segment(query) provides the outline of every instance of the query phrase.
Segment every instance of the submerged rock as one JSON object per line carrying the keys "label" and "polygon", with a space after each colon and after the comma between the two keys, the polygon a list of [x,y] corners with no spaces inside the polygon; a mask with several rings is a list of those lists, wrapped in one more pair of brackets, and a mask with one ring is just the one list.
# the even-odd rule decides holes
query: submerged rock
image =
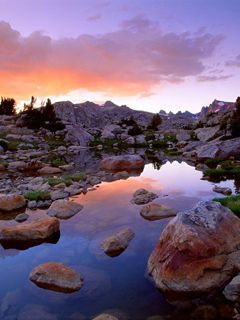
{"label": "submerged rock", "polygon": [[79,212],[83,209],[83,206],[77,203],[71,201],[65,200],[57,200],[53,202],[47,212],[47,213],[49,216],[53,216],[62,219],[67,219],[73,216]]}
{"label": "submerged rock", "polygon": [[142,217],[148,220],[156,220],[174,216],[176,215],[176,210],[167,206],[161,204],[155,203],[151,203],[146,205],[141,209],[140,213]]}
{"label": "submerged rock", "polygon": [[231,280],[240,268],[240,235],[239,231],[240,225],[240,219],[235,216],[229,209],[216,202],[209,201],[205,202],[200,202],[192,209],[178,213],[176,217],[172,219],[164,230],[156,247],[149,258],[148,265],[148,270],[158,288],[169,293],[201,294],[205,293],[209,293],[213,290],[221,289],[227,283]]}
{"label": "submerged rock", "polygon": [[38,266],[34,268],[30,274],[29,278],[33,282],[39,287],[55,291],[67,293],[71,293],[80,290],[83,285],[83,279],[81,275],[69,267],[61,263],[49,262]]}
{"label": "submerged rock", "polygon": [[24,197],[21,195],[15,194],[11,194],[9,195],[0,195],[0,211],[9,211],[16,210],[22,208],[26,205],[26,201]]}
{"label": "submerged rock", "polygon": [[54,234],[54,233],[59,232],[59,220],[56,218],[52,218],[48,217],[32,221],[14,225],[6,226],[4,224],[0,226],[0,241],[24,241],[39,240],[43,240],[48,238]]}
{"label": "submerged rock", "polygon": [[15,219],[15,221],[19,222],[20,223],[26,221],[29,217],[29,215],[25,213],[20,213],[22,214],[18,214]]}
{"label": "submerged rock", "polygon": [[134,237],[134,232],[129,228],[125,228],[116,234],[108,237],[101,242],[101,246],[106,254],[113,257],[116,256],[117,256],[123,252],[128,246],[130,242]]}
{"label": "submerged rock", "polygon": [[214,192],[220,193],[226,195],[231,195],[232,193],[232,192],[231,188],[226,187],[214,186],[213,189]]}
{"label": "submerged rock", "polygon": [[140,156],[136,155],[123,155],[119,156],[114,156],[108,157],[102,160],[101,159],[100,168],[103,170],[122,171],[126,170],[143,169],[144,167],[144,161]]}
{"label": "submerged rock", "polygon": [[133,195],[133,199],[130,201],[133,203],[138,204],[136,205],[146,204],[152,201],[158,197],[158,195],[154,193],[148,191],[144,189],[137,189]]}

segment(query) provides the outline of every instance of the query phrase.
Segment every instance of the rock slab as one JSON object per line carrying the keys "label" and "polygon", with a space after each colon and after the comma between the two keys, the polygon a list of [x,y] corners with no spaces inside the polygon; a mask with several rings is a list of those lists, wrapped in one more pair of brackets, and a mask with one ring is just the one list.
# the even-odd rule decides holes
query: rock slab
{"label": "rock slab", "polygon": [[21,195],[15,194],[11,194],[7,195],[0,195],[0,211],[7,211],[7,212],[15,210],[22,208],[26,205],[26,201],[25,198]]}
{"label": "rock slab", "polygon": [[83,285],[83,279],[81,275],[74,270],[67,266],[61,263],[49,262],[38,266],[33,269],[29,277],[31,281],[35,283],[39,287],[55,291],[66,293],[71,293],[80,290]]}
{"label": "rock slab", "polygon": [[103,170],[122,171],[125,170],[142,170],[144,167],[144,161],[140,156],[136,155],[125,155],[121,156],[114,156],[108,157],[102,160],[101,159],[100,168]]}
{"label": "rock slab", "polygon": [[209,201],[205,202],[199,202],[193,209],[181,212],[169,222],[161,235],[156,247],[152,253],[148,261],[148,270],[154,281],[157,287],[163,291],[171,293],[202,294],[209,293],[214,290],[222,289],[236,274],[240,268],[240,235],[239,231],[240,225],[240,219],[235,216],[228,208],[224,207],[219,203]]}
{"label": "rock slab", "polygon": [[151,204],[147,204],[141,209],[140,213],[143,218],[149,220],[156,220],[171,217],[176,215],[176,210],[167,206],[161,204],[155,203],[149,203]]}

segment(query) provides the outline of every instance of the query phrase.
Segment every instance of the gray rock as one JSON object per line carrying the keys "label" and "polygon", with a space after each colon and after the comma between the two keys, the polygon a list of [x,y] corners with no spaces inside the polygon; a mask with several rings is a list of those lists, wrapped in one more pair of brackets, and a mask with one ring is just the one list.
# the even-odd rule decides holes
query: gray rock
{"label": "gray rock", "polygon": [[37,201],[28,201],[27,207],[30,209],[36,209],[37,207]]}
{"label": "gray rock", "polygon": [[38,173],[41,174],[47,174],[45,175],[50,174],[48,175],[62,173],[62,170],[58,168],[54,167],[53,167],[48,166],[44,167],[38,170]]}
{"label": "gray rock", "polygon": [[213,187],[213,191],[219,193],[226,195],[231,195],[232,193],[232,192],[231,188],[226,187],[222,187],[214,185],[216,186]]}
{"label": "gray rock", "polygon": [[20,223],[26,221],[29,217],[29,215],[25,213],[20,213],[22,214],[18,214],[15,219],[15,221],[19,222]]}
{"label": "gray rock", "polygon": [[158,197],[158,195],[154,193],[148,191],[144,189],[137,189],[133,195],[133,199],[130,201],[133,203],[138,204],[136,205],[146,204],[152,201]]}
{"label": "gray rock", "polygon": [[167,206],[156,203],[151,203],[146,205],[141,209],[140,213],[142,217],[148,220],[156,220],[171,217],[176,215],[176,210]]}
{"label": "gray rock", "polygon": [[125,228],[116,234],[109,237],[105,239],[101,242],[101,246],[106,254],[110,256],[117,256],[123,252],[128,246],[130,242],[134,237],[134,232],[129,228]]}
{"label": "gray rock", "polygon": [[57,200],[53,202],[47,212],[47,213],[49,216],[53,216],[62,219],[67,219],[75,215],[80,212],[83,208],[83,206],[75,202],[70,201],[66,200]]}
{"label": "gray rock", "polygon": [[239,301],[240,297],[240,275],[234,277],[231,281],[225,288],[223,292],[225,298],[231,301]]}
{"label": "gray rock", "polygon": [[218,124],[217,126],[211,127],[209,127],[199,128],[195,130],[195,133],[198,139],[203,142],[206,142],[216,137],[220,130],[220,126]]}
{"label": "gray rock", "polygon": [[63,199],[67,198],[69,195],[66,191],[62,190],[55,190],[57,191],[53,191],[50,193],[51,199],[51,200],[55,201],[53,200]]}

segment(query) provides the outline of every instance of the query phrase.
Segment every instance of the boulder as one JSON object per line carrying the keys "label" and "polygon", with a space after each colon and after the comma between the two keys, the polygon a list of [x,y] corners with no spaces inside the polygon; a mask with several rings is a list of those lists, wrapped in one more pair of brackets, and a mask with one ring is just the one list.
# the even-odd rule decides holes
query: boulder
{"label": "boulder", "polygon": [[235,277],[234,277],[231,281],[224,289],[223,293],[226,299],[230,300],[231,301],[239,301],[240,299],[240,275],[239,275]]}
{"label": "boulder", "polygon": [[231,195],[232,193],[232,192],[231,188],[226,187],[222,187],[214,185],[216,186],[213,187],[213,191],[219,193],[226,195]]}
{"label": "boulder", "polygon": [[159,241],[148,261],[148,270],[158,288],[168,293],[195,294],[203,294],[223,288],[236,274],[240,268],[240,235],[239,231],[240,225],[240,219],[235,216],[229,209],[216,202],[209,201],[205,202],[200,202],[192,209],[178,213],[176,217],[172,219],[162,233]]}
{"label": "boulder", "polygon": [[10,194],[8,195],[0,195],[0,211],[11,211],[19,209],[25,207],[26,203],[26,202],[25,198],[21,195],[15,194]]}
{"label": "boulder", "polygon": [[48,175],[62,173],[62,170],[56,167],[55,167],[46,166],[38,170],[38,173],[41,174],[50,174]]}
{"label": "boulder", "polygon": [[50,194],[51,198],[51,200],[55,201],[53,200],[55,200],[67,198],[69,196],[68,192],[67,192],[63,190],[59,189],[59,190],[52,191]]}
{"label": "boulder", "polygon": [[195,130],[195,133],[197,137],[200,141],[205,142],[209,141],[209,140],[214,138],[220,130],[220,126],[218,125],[219,126],[209,127],[199,128]]}
{"label": "boulder", "polygon": [[34,268],[30,274],[29,278],[33,282],[38,286],[45,289],[66,293],[71,293],[80,290],[83,285],[83,280],[82,276],[75,271],[69,267],[61,263],[49,262],[38,266]]}
{"label": "boulder", "polygon": [[176,133],[176,138],[178,142],[187,141],[191,139],[191,132],[186,130],[179,130],[177,134]]}
{"label": "boulder", "polygon": [[138,170],[138,169],[142,170],[144,167],[144,161],[140,156],[136,155],[122,155],[120,156],[114,156],[108,157],[102,160],[101,159],[100,168],[103,170],[122,171],[127,170]]}
{"label": "boulder", "polygon": [[11,162],[10,162],[8,166],[8,170],[24,170],[24,169],[26,165],[27,164],[23,161],[13,161]]}
{"label": "boulder", "polygon": [[101,246],[106,254],[113,257],[116,256],[117,256],[123,252],[128,246],[130,242],[134,237],[134,232],[129,228],[125,228],[116,234],[108,237],[101,242]]}
{"label": "boulder", "polygon": [[29,215],[25,213],[20,213],[22,214],[18,214],[15,219],[15,221],[19,222],[20,223],[26,221],[29,217]]}
{"label": "boulder", "polygon": [[142,217],[148,220],[156,220],[171,217],[176,215],[176,210],[167,206],[161,204],[155,203],[151,203],[146,205],[141,209],[140,213]]}
{"label": "boulder", "polygon": [[136,205],[146,204],[152,201],[158,197],[159,196],[154,193],[150,192],[144,189],[137,189],[133,195],[133,199],[130,201],[133,203],[138,204]]}
{"label": "boulder", "polygon": [[120,134],[123,131],[119,125],[114,125],[113,124],[105,126],[102,132],[101,138],[102,137],[104,139],[111,139],[115,138],[116,134]]}
{"label": "boulder", "polygon": [[50,237],[55,233],[59,232],[59,220],[56,218],[52,218],[49,217],[45,218],[41,218],[32,221],[14,225],[3,225],[5,224],[0,225],[0,242],[5,241],[23,241],[40,240],[44,240]]}
{"label": "boulder", "polygon": [[47,212],[48,215],[56,217],[60,219],[67,219],[73,216],[79,212],[83,209],[83,206],[77,203],[71,201],[65,200],[57,200],[53,202]]}

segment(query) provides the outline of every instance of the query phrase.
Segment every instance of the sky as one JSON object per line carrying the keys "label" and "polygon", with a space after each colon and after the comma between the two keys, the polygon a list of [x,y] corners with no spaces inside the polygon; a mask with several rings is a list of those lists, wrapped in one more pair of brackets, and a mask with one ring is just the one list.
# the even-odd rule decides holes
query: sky
{"label": "sky", "polygon": [[240,44],[239,40],[240,24],[240,0],[29,0],[0,0],[0,96],[15,98],[19,105],[28,100],[33,95],[41,101],[49,97],[54,101],[70,100],[76,103],[88,100],[100,103],[110,100],[120,105],[127,105],[135,109],[157,112],[161,109],[174,112],[187,110],[197,112],[204,106],[208,105],[215,99],[226,101],[235,101],[240,92]]}

